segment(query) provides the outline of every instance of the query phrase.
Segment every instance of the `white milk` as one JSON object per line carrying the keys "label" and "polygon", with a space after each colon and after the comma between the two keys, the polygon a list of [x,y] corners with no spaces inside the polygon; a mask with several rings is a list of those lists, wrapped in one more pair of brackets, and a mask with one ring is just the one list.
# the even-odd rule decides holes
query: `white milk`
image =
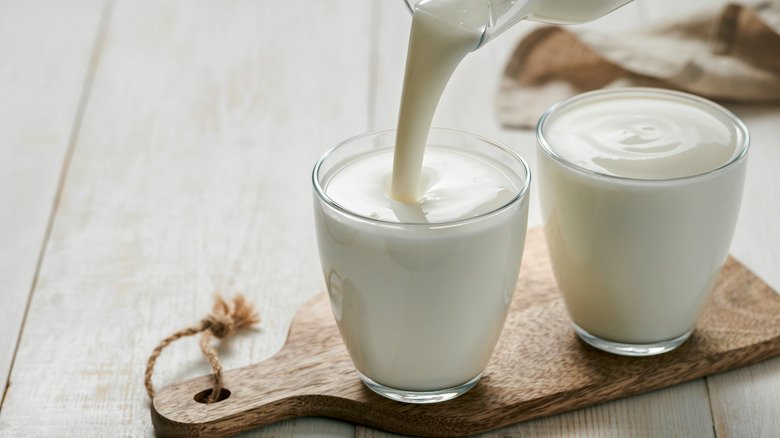
{"label": "white milk", "polygon": [[556,115],[555,122],[546,127],[545,136],[555,152],[566,160],[586,169],[605,174],[624,177],[650,179],[666,179],[696,175],[722,166],[734,158],[741,150],[737,148],[737,131],[728,117],[710,108],[662,95],[633,94],[615,95],[607,94],[600,98],[592,99],[578,105],[572,105]]}
{"label": "white milk", "polygon": [[426,141],[436,107],[446,84],[460,61],[479,44],[485,24],[486,3],[472,0],[421,1],[417,6],[413,18],[398,122],[391,192],[393,198],[406,202],[416,202],[420,194],[420,172]]}
{"label": "white milk", "polygon": [[423,0],[416,4],[413,16],[397,130],[398,134],[395,150],[391,195],[395,199],[406,202],[416,202],[420,195],[420,171],[427,137],[437,104],[446,85],[457,66],[466,55],[480,46],[487,38],[491,38],[523,18],[554,23],[583,23],[600,17],[631,0],[532,0],[528,1],[506,0]]}
{"label": "white milk", "polygon": [[431,147],[425,154],[421,180],[422,194],[416,203],[407,203],[394,200],[387,195],[390,187],[392,155],[390,150],[362,157],[359,162],[344,168],[328,182],[327,190],[342,207],[350,211],[373,219],[391,222],[422,223],[440,223],[472,218],[494,210],[511,201],[519,189],[516,182],[505,175],[506,171],[496,168],[494,164],[485,164],[483,158],[465,151]]}
{"label": "white milk", "polygon": [[645,344],[665,341],[685,335],[693,329],[725,261],[738,214],[746,162],[747,134],[740,122],[720,107],[673,92],[637,90],[594,93],[565,105],[544,117],[538,132],[544,144],[539,154],[540,198],[547,242],[555,275],[574,323],[595,337],[627,344]]}
{"label": "white milk", "polygon": [[527,173],[519,174],[505,163],[517,158],[494,159],[467,150],[429,145],[423,166],[424,194],[419,203],[406,205],[387,196],[392,158],[392,143],[385,148],[365,153],[358,153],[327,170],[320,179],[325,193],[339,209],[317,201],[318,245],[334,313],[343,339],[358,372],[379,384],[406,391],[431,391],[458,386],[479,376],[486,366],[503,325],[514,292],[524,243],[528,205],[527,198],[515,199],[527,190]]}

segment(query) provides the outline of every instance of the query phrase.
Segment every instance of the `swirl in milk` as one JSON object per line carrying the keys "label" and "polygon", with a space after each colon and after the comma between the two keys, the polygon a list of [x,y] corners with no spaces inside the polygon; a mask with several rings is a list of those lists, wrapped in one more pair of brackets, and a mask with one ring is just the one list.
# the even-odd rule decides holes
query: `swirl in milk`
{"label": "swirl in milk", "polygon": [[595,172],[622,177],[644,179],[667,179],[697,175],[720,167],[732,160],[737,153],[736,131],[721,115],[697,106],[662,98],[651,98],[628,95],[601,99],[588,102],[587,106],[573,105],[557,115],[544,134],[558,155],[573,164]]}
{"label": "swirl in milk", "polygon": [[490,163],[480,156],[452,148],[429,145],[425,154],[420,179],[420,192],[424,194],[417,201],[412,203],[395,200],[388,195],[391,182],[390,170],[393,157],[391,150],[387,149],[360,157],[359,165],[348,165],[335,171],[327,185],[326,190],[342,208],[366,217],[386,222],[415,223],[442,223],[472,218],[494,211],[509,203],[521,189],[522,182],[511,178],[511,171],[502,168],[500,163]]}

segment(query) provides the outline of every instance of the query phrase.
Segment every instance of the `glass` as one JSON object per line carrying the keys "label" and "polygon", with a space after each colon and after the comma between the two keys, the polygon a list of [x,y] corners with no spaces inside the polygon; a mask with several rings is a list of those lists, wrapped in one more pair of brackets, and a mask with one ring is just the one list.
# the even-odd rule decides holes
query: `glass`
{"label": "glass", "polygon": [[[483,35],[475,50],[502,33],[509,28],[523,19],[554,24],[580,24],[596,20],[633,0],[591,0],[587,1],[579,0],[484,0],[480,3],[473,0],[460,1],[444,0],[437,0],[451,2],[454,7],[461,5],[464,9],[468,8],[473,13],[480,13],[484,15],[485,25],[483,29]],[[418,3],[431,2],[431,0],[403,0],[409,10],[413,14]]]}
{"label": "glass", "polygon": [[[562,293],[575,330],[584,341],[600,349],[616,354],[642,356],[664,353],[677,347],[690,336],[716,282],[727,255],[737,219],[745,177],[749,137],[745,125],[727,109],[702,98],[679,92],[657,89],[630,88],[589,92],[563,101],[553,106],[542,116],[537,127],[540,203],[545,235],[556,281]],[[565,146],[548,138],[549,132],[565,113],[587,110],[588,106],[605,99],[660,99],[711,115],[734,140],[736,147],[725,164],[689,176],[654,179],[625,177],[589,169],[562,156],[560,150]],[[631,117],[646,117],[638,108],[622,108]],[[661,131],[673,115],[665,114],[658,123]],[[643,121],[645,130],[653,131],[652,122]]]}
{"label": "glass", "polygon": [[363,382],[374,391],[393,400],[414,403],[430,403],[448,400],[463,394],[477,383],[491,355],[504,324],[517,280],[527,226],[529,171],[525,161],[513,151],[491,140],[467,132],[433,128],[429,134],[427,155],[431,147],[445,147],[500,170],[516,188],[509,201],[498,208],[475,217],[455,221],[427,223],[420,220],[410,220],[402,223],[380,220],[345,209],[327,193],[332,177],[347,166],[360,166],[360,160],[372,156],[392,155],[395,139],[395,130],[368,133],[345,141],[323,155],[313,169],[314,209],[320,258],[334,316],[344,343]]}

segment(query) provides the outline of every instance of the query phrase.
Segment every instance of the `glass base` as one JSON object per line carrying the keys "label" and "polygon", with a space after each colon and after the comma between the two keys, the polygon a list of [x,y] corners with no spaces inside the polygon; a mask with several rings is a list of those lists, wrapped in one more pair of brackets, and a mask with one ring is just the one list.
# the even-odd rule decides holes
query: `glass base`
{"label": "glass base", "polygon": [[412,391],[395,389],[380,384],[358,372],[359,376],[367,387],[378,394],[390,399],[401,402],[417,404],[426,404],[442,402],[451,400],[465,393],[477,384],[483,374],[481,373],[471,380],[455,387],[440,390],[428,391]]}
{"label": "glass base", "polygon": [[610,341],[594,336],[572,322],[574,330],[581,339],[592,346],[603,351],[614,354],[628,356],[650,356],[668,352],[676,348],[687,340],[691,336],[693,329],[676,338],[669,340],[655,343],[641,344],[629,344]]}

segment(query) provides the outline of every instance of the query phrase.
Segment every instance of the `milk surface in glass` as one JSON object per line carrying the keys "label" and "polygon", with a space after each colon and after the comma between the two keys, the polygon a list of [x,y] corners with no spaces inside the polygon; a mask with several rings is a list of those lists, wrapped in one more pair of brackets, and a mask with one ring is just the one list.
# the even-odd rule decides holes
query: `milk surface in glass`
{"label": "milk surface in glass", "polygon": [[395,131],[370,134],[345,142],[324,158],[315,170],[315,212],[320,256],[338,327],[355,366],[373,390],[376,384],[404,392],[436,391],[476,382],[487,363],[503,326],[519,272],[527,222],[529,173],[521,157],[487,140],[459,131],[433,130],[422,170],[423,196],[414,204],[400,202],[388,196]]}
{"label": "milk surface in glass", "polygon": [[553,107],[542,119],[536,131],[540,142],[539,165],[540,200],[546,238],[556,279],[578,334],[598,347],[622,354],[640,355],[661,353],[681,344],[691,333],[704,307],[725,260],[736,223],[743,186],[749,140],[745,127],[732,113],[706,100],[681,93],[652,89],[630,89],[587,93]]}

